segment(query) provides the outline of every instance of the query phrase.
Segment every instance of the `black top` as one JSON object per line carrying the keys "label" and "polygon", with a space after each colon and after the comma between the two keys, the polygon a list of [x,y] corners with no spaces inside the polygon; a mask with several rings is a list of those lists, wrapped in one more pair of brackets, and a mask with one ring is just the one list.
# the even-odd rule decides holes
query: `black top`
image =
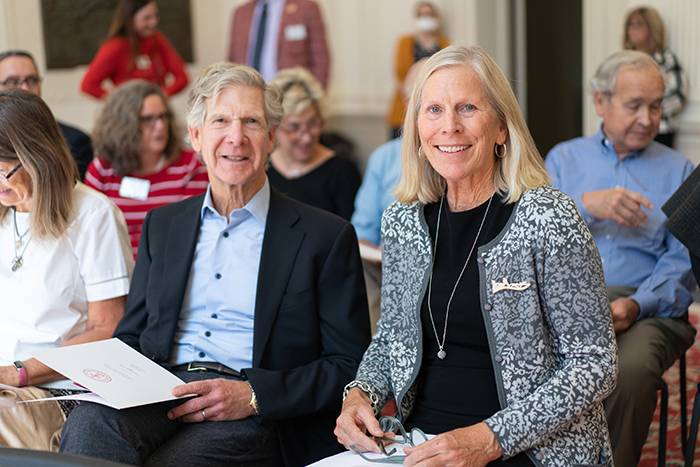
{"label": "black top", "polygon": [[424,58],[428,58],[440,50],[440,47],[438,43],[433,49],[428,50],[424,50],[418,42],[418,41],[414,39],[414,50],[415,62],[417,62]]}
{"label": "black top", "polygon": [[353,213],[355,196],[361,183],[361,177],[357,168],[352,162],[338,156],[334,156],[315,169],[296,179],[288,179],[281,174],[270,164],[267,173],[271,185],[284,194],[294,199],[339,215],[349,221]]}
{"label": "black top", "polygon": [[89,136],[78,129],[62,123],[58,122],[59,129],[60,129],[71,153],[77,164],[81,180],[84,180],[87,169],[93,158],[93,152],[91,140]]}
{"label": "black top", "polygon": [[[470,211],[450,213],[446,199],[442,208],[437,246],[434,250],[435,259],[431,293],[426,292],[422,302],[421,317],[423,340],[423,358],[418,380],[418,393],[414,408],[406,423],[407,428],[418,427],[427,433],[441,433],[479,423],[501,409],[498,397],[494,372],[489,350],[489,344],[480,303],[479,277],[477,265],[478,247],[492,241],[504,228],[513,212],[514,204],[505,205],[497,193],[487,210],[488,201]],[[441,343],[443,339],[447,304],[474,242],[485,214],[483,227],[451,302],[444,350],[447,355],[443,361],[437,357],[439,348],[428,307],[429,296],[436,331]],[[434,246],[440,202],[425,206],[425,216]],[[511,465],[533,465],[524,453],[508,460]]]}

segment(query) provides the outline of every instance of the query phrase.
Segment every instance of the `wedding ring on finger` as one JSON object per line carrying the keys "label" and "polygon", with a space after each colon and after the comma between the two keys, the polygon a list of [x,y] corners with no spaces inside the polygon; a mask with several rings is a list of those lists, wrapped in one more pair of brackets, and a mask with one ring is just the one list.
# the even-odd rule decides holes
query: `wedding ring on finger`
{"label": "wedding ring on finger", "polygon": [[201,413],[203,417],[203,421],[202,419],[203,423],[207,419],[206,414],[204,408],[203,410],[202,408]]}

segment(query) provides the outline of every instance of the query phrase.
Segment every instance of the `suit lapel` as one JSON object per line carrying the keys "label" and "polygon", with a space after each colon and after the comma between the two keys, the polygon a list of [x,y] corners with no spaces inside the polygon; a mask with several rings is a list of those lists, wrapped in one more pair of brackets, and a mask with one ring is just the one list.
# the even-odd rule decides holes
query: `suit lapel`
{"label": "suit lapel", "polygon": [[[163,285],[159,299],[158,307],[160,311],[161,322],[174,326],[179,316],[192,264],[201,224],[201,209],[204,195],[196,197],[200,202],[192,201],[185,211],[173,217],[169,227],[164,256]],[[162,320],[165,316],[176,318]]]}
{"label": "suit lapel", "polygon": [[265,230],[261,255],[256,297],[254,327],[253,368],[259,367],[285,291],[299,249],[306,234],[293,228],[299,217],[291,202],[271,187],[270,205]]}

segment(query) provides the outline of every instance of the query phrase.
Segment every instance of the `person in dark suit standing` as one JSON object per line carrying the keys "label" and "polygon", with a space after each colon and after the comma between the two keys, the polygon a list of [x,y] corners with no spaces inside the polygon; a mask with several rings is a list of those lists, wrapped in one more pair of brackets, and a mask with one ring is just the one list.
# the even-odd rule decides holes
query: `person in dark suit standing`
{"label": "person in dark suit standing", "polygon": [[[41,97],[41,79],[33,56],[27,52],[18,50],[8,50],[0,54],[0,90],[10,88],[21,88]],[[85,173],[93,157],[93,151],[90,137],[78,129],[57,121],[60,130],[78,167],[81,180],[84,180]]]}
{"label": "person in dark suit standing", "polygon": [[266,81],[272,80],[279,70],[299,66],[310,71],[323,87],[327,89],[330,61],[325,34],[325,29],[319,6],[312,0],[251,0],[235,10],[232,22],[228,61],[249,65],[259,70]]}
{"label": "person in dark suit standing", "polygon": [[247,66],[221,62],[201,71],[190,92],[187,120],[192,145],[207,167],[210,183],[206,194],[150,211],[144,222],[134,275],[124,317],[114,335],[157,362],[169,367],[188,384],[173,388],[173,395],[199,394],[186,402],[174,401],[119,411],[95,404],[82,403],[68,419],[63,431],[61,450],[136,465],[198,466],[205,465],[303,466],[339,450],[333,436],[334,421],[340,409],[343,386],[352,379],[369,340],[369,322],[362,267],[352,224],[336,216],[287,198],[270,187],[264,169],[275,142],[275,131],[282,118],[281,89],[266,83],[256,71]]}

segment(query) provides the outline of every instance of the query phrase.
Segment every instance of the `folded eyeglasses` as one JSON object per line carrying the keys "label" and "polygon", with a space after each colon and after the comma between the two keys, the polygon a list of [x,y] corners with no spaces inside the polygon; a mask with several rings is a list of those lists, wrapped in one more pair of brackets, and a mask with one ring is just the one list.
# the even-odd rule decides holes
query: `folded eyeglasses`
{"label": "folded eyeglasses", "polygon": [[407,456],[402,454],[394,455],[397,451],[396,446],[387,451],[385,441],[389,445],[393,444],[397,445],[414,447],[428,439],[427,435],[420,428],[414,428],[408,433],[403,425],[397,418],[389,416],[383,416],[378,420],[380,425],[381,430],[385,433],[393,432],[397,435],[393,438],[385,436],[377,437],[373,436],[371,437],[377,444],[385,457],[369,457],[365,454],[354,444],[349,445],[351,450],[362,457],[366,461],[374,463],[395,464],[402,464]]}

